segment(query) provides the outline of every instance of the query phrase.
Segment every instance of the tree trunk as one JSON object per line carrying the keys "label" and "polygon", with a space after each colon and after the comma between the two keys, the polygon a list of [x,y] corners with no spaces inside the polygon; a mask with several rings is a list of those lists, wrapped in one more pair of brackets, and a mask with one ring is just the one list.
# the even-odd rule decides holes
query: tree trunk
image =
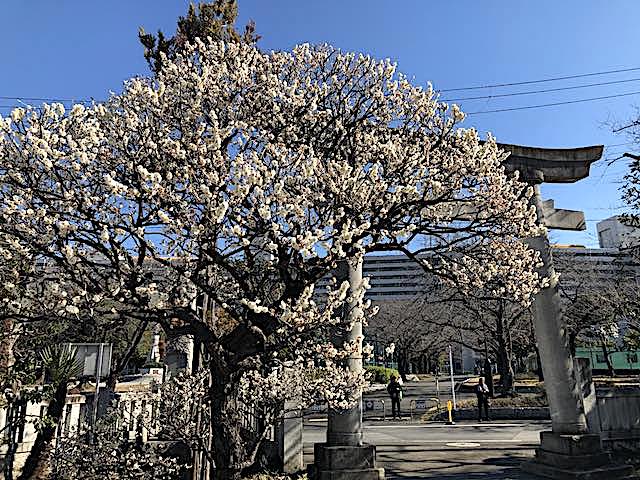
{"label": "tree trunk", "polygon": [[406,348],[400,348],[398,351],[398,367],[399,373],[403,381],[405,382],[407,381],[406,376],[408,372],[408,353]]}
{"label": "tree trunk", "polygon": [[17,480],[46,480],[51,478],[50,471],[54,448],[55,433],[63,414],[67,391],[67,382],[65,381],[56,386],[53,396],[50,401],[46,411],[46,416],[53,421],[46,423],[38,433],[33,446],[27,458],[21,474]]}
{"label": "tree trunk", "polygon": [[137,328],[131,341],[123,354],[114,364],[106,380],[106,388],[111,392],[115,392],[118,377],[124,370],[132,356],[135,352],[148,325],[148,321],[142,321]]}
{"label": "tree trunk", "polygon": [[510,353],[509,344],[507,337],[508,332],[505,331],[504,320],[500,314],[496,319],[496,335],[497,347],[496,356],[498,372],[500,376],[500,383],[503,396],[513,394],[513,379],[514,375],[513,370]]}
{"label": "tree trunk", "polygon": [[607,367],[609,376],[611,377],[615,377],[616,375],[613,365],[611,361],[610,354],[607,347],[606,340],[604,336],[602,336],[601,339],[601,347],[602,351]]}
{"label": "tree trunk", "polygon": [[210,419],[213,444],[213,456],[215,463],[215,480],[237,480],[241,478],[242,465],[245,460],[244,442],[241,433],[241,424],[236,406],[231,404],[225,388],[231,384],[231,378],[225,369],[220,368],[212,362],[210,366],[211,370],[211,386],[209,392],[209,396],[211,404],[211,415]]}
{"label": "tree trunk", "polygon": [[535,348],[536,358],[536,362],[537,366],[536,367],[536,371],[539,381],[544,381],[544,378],[541,361],[540,354],[537,344],[536,344],[534,348]]}
{"label": "tree trunk", "polygon": [[507,334],[506,367],[507,365],[505,378],[503,382],[503,395],[514,396],[516,395],[514,384],[515,376],[513,365],[513,344],[512,339],[511,330],[508,326],[507,330]]}
{"label": "tree trunk", "polygon": [[497,369],[500,376],[500,385],[504,386],[506,380],[508,380],[509,373],[508,356],[507,345],[505,339],[500,336],[497,339],[496,362]]}
{"label": "tree trunk", "polygon": [[577,332],[573,332],[568,335],[568,339],[570,352],[572,357],[575,358],[577,346],[577,337],[578,333]]}
{"label": "tree trunk", "polygon": [[15,361],[13,349],[16,340],[16,336],[14,333],[14,321],[10,318],[5,318],[2,322],[2,330],[0,333],[0,375],[9,375],[10,369],[14,365]]}

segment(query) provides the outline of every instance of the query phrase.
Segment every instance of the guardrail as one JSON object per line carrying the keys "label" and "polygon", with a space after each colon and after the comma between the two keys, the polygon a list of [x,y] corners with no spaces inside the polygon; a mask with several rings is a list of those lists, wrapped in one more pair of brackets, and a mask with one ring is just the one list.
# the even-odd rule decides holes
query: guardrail
{"label": "guardrail", "polygon": [[380,399],[374,400],[363,400],[363,411],[371,411],[382,410],[383,420],[386,420],[386,405],[384,400]]}
{"label": "guardrail", "polygon": [[436,410],[436,412],[439,412],[441,408],[441,403],[439,398],[435,397],[430,397],[432,398],[424,399],[412,400],[409,402],[409,406],[411,421],[415,420],[414,419],[414,414],[417,410],[428,411]]}

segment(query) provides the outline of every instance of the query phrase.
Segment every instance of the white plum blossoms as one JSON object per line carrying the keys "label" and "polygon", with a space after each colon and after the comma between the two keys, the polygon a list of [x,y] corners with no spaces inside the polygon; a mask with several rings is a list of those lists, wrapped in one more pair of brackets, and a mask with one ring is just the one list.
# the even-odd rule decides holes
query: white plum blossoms
{"label": "white plum blossoms", "polygon": [[[535,212],[529,207],[530,189],[502,169],[505,156],[491,137],[482,142],[474,130],[457,127],[464,116],[458,107],[439,103],[432,89],[413,85],[388,62],[323,46],[300,45],[291,52],[265,52],[241,43],[195,43],[165,65],[154,80],[135,78],[103,104],[64,111],[62,104],[17,111],[0,123],[0,232],[30,246],[94,298],[123,315],[157,318],[166,329],[193,335],[203,344],[215,383],[210,390],[213,430],[222,440],[213,450],[224,450],[233,425],[220,417],[226,397],[251,391],[266,402],[292,391],[308,402],[320,396],[343,407],[363,383],[343,368],[334,349],[349,351],[328,341],[336,328],[348,328],[338,313],[346,300],[347,285],[330,290],[321,301],[313,298],[313,285],[347,259],[355,260],[372,251],[403,251],[428,271],[464,289],[474,289],[499,279],[504,294],[525,301],[540,283],[534,270],[537,259],[521,239],[536,233]],[[193,307],[203,295],[223,308],[228,322],[202,317]],[[298,373],[312,368],[327,380],[314,379],[303,386]],[[85,300],[66,309],[69,314],[81,315],[91,302]],[[222,452],[215,462],[226,462],[230,456]],[[362,303],[363,287],[354,301]],[[362,306],[365,317],[372,313]]]}

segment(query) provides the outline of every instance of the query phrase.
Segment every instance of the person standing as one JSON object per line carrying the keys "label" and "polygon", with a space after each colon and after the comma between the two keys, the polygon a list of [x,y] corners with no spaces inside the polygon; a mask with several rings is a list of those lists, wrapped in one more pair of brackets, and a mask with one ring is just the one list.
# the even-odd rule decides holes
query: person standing
{"label": "person standing", "polygon": [[396,414],[398,419],[402,418],[401,417],[400,408],[400,402],[402,398],[402,386],[397,380],[396,376],[392,375],[390,378],[390,382],[387,386],[387,390],[389,394],[391,399],[392,409],[392,413],[393,419],[396,419]]}
{"label": "person standing", "polygon": [[484,417],[486,421],[490,421],[489,412],[489,390],[488,386],[484,382],[484,378],[480,377],[477,385],[475,391],[477,397],[478,405],[478,421],[481,422],[482,420],[482,409],[484,408],[485,413]]}

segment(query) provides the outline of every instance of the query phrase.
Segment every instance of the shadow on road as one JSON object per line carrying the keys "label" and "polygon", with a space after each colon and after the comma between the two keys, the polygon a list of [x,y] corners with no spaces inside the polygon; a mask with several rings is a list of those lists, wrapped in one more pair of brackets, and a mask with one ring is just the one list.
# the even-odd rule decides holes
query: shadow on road
{"label": "shadow on road", "polygon": [[533,451],[528,450],[504,448],[500,449],[491,449],[457,450],[449,448],[422,450],[398,448],[393,451],[380,451],[377,456],[379,465],[384,467],[386,471],[386,477],[390,479],[394,478],[407,480],[412,479],[467,480],[479,479],[488,480],[539,480],[532,476],[521,472],[520,465],[532,457]]}

